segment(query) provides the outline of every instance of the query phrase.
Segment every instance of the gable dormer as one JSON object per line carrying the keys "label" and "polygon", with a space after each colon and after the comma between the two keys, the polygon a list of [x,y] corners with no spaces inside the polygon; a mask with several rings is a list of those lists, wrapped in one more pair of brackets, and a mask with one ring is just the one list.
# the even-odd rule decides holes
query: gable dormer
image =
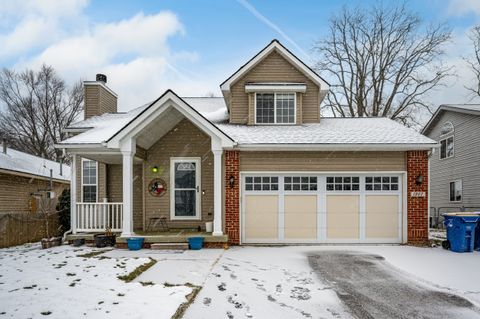
{"label": "gable dormer", "polygon": [[329,88],[328,83],[288,50],[278,40],[274,40],[225,81],[220,86],[230,113],[230,123],[235,124],[262,125],[297,125],[305,123],[318,123],[320,119],[320,104],[327,93]]}

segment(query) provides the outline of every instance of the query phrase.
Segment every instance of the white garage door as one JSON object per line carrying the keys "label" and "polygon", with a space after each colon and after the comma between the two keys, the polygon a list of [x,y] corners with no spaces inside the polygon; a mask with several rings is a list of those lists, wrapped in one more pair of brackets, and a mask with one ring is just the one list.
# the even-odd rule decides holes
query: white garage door
{"label": "white garage door", "polygon": [[403,174],[381,173],[376,172],[371,174],[311,174],[299,173],[277,174],[264,173],[260,174],[242,173],[241,219],[242,243],[401,243],[403,225],[402,182]]}

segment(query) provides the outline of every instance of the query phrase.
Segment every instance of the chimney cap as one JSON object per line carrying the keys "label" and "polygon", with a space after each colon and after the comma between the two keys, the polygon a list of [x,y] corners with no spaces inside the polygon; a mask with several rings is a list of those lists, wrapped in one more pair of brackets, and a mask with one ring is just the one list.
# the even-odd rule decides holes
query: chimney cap
{"label": "chimney cap", "polygon": [[100,82],[107,83],[107,76],[103,74],[99,74],[101,73],[97,74],[96,75],[96,81]]}

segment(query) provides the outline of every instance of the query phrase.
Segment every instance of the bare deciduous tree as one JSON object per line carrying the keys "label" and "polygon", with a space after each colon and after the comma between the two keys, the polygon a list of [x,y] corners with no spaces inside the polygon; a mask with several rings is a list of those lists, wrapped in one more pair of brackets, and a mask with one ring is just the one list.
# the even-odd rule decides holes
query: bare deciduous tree
{"label": "bare deciduous tree", "polygon": [[27,70],[21,73],[6,69],[0,73],[0,101],[4,102],[0,116],[0,132],[15,148],[47,159],[58,160],[62,157],[61,151],[54,149],[54,144],[65,138],[65,133],[61,131],[73,122],[82,110],[83,102],[83,91],[81,82],[75,83],[71,88],[67,88],[64,80],[59,77],[51,66],[43,65],[39,71]]}
{"label": "bare deciduous tree", "polygon": [[419,111],[430,110],[431,105],[422,99],[427,92],[442,85],[444,79],[451,74],[452,68],[444,65],[440,60],[444,53],[443,47],[450,38],[451,32],[444,24],[422,28],[422,21],[417,15],[407,10],[404,4],[387,8],[381,4],[367,10],[359,8],[351,9],[344,7],[341,13],[332,17],[328,36],[314,45],[314,49],[318,54],[317,70],[326,75],[331,82],[331,91],[326,99],[326,103],[336,117],[389,117],[409,126],[415,124],[415,114]]}
{"label": "bare deciduous tree", "polygon": [[475,78],[475,83],[470,86],[465,86],[465,88],[471,92],[474,98],[480,96],[480,26],[476,26],[470,31],[469,37],[472,42],[474,51],[472,56],[465,58],[464,59],[469,66]]}

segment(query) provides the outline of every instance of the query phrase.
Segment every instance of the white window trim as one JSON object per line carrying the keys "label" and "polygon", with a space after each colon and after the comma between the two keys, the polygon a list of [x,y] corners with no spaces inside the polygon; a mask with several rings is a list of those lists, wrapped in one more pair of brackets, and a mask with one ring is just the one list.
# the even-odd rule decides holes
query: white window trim
{"label": "white window trim", "polygon": [[[278,92],[274,91],[272,92],[255,92],[254,95],[254,122],[255,124],[264,125],[296,125],[297,123],[297,96],[296,92]],[[294,96],[294,122],[290,123],[277,123],[277,107],[276,102],[277,98],[277,94],[293,94]],[[257,120],[257,94],[274,94],[274,123],[258,123]]]}
{"label": "white window trim", "polygon": [[[84,158],[81,158],[81,166],[80,171],[81,187],[80,191],[81,195],[81,200],[82,204],[84,200],[84,195],[83,186],[96,186],[96,202],[98,202],[99,189],[98,184],[98,162],[96,161]],[[83,177],[84,174],[83,169],[83,163],[87,161],[90,161],[95,163],[96,171],[96,184],[84,184]]]}
{"label": "white window trim", "polygon": [[[201,220],[201,182],[201,157],[170,157],[170,214],[170,220]],[[196,162],[196,214],[195,216],[176,216],[175,213],[175,163],[180,163],[183,162]]]}
{"label": "white window trim", "polygon": [[[463,180],[461,179],[456,179],[458,180],[453,180],[448,183],[448,194],[449,202],[454,203],[461,203],[463,200]],[[461,200],[457,201],[458,200],[451,200],[450,188],[450,184],[453,183],[458,183],[456,182],[460,182],[461,188]]]}
{"label": "white window trim", "polygon": [[[439,149],[439,158],[440,160],[444,160],[455,157],[455,139],[454,135],[450,135],[448,136],[442,137],[439,141],[440,146]],[[452,138],[453,149],[453,153],[451,156],[447,156],[447,148],[446,151],[446,157],[444,158],[441,157],[441,143],[444,139],[446,142],[446,148],[447,146],[447,140],[450,138]]]}

